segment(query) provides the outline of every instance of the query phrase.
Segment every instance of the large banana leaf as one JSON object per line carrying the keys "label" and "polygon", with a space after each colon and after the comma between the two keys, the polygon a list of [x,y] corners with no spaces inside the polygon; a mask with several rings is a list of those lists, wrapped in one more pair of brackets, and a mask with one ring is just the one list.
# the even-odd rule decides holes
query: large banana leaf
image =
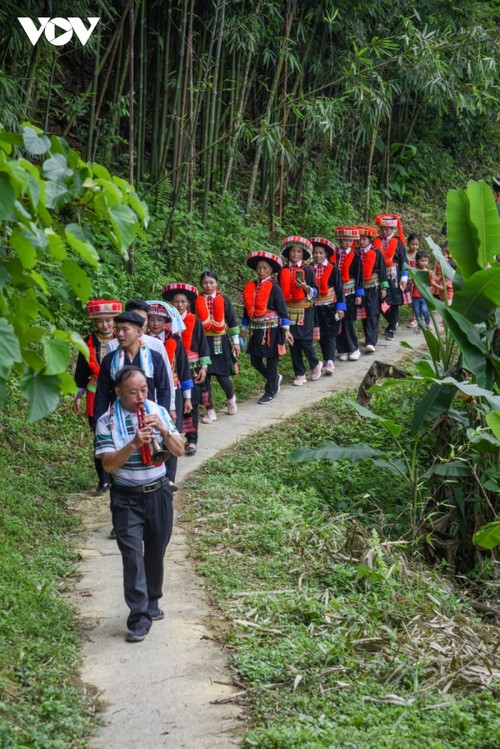
{"label": "large banana leaf", "polygon": [[327,442],[316,448],[299,448],[293,451],[289,458],[293,462],[303,462],[311,460],[321,460],[325,459],[333,462],[338,460],[345,459],[356,461],[387,456],[383,451],[372,448],[369,444],[360,443],[346,447],[340,446],[333,442]]}
{"label": "large banana leaf", "polygon": [[486,549],[492,549],[500,544],[500,519],[497,519],[492,522],[482,527],[474,534],[472,539],[474,544],[482,547]]}
{"label": "large banana leaf", "polygon": [[425,239],[430,248],[435,259],[440,265],[444,276],[448,279],[453,281],[456,274],[455,268],[452,268],[448,261],[442,253],[441,249],[433,239],[429,235]]}
{"label": "large banana leaf", "polygon": [[443,385],[437,383],[430,387],[427,393],[421,401],[417,404],[411,428],[411,435],[415,436],[436,420],[441,414],[449,409],[457,392],[457,388],[449,384]]}
{"label": "large banana leaf", "polygon": [[500,267],[497,263],[494,267],[478,271],[472,276],[465,279],[462,288],[455,293],[451,306],[469,320],[474,323],[484,322],[490,313],[500,305]]}
{"label": "large banana leaf", "polygon": [[487,372],[487,351],[485,345],[477,329],[468,319],[451,307],[442,305],[440,312],[444,322],[459,347],[463,357],[463,366],[473,375],[477,382],[482,387],[486,387],[488,383]]}
{"label": "large banana leaf", "polygon": [[470,205],[470,218],[478,232],[479,240],[478,256],[477,260],[481,268],[494,262],[494,256],[500,251],[500,220],[491,188],[483,179],[479,181],[469,181],[467,188],[467,194]]}
{"label": "large banana leaf", "polygon": [[470,201],[466,192],[462,190],[449,190],[447,196],[447,205],[446,214],[448,243],[449,248],[459,267],[462,276],[466,279],[484,267],[479,262],[478,256],[480,241],[477,229],[470,219]]}
{"label": "large banana leaf", "polygon": [[388,430],[393,437],[398,437],[402,430],[402,427],[386,417],[379,415],[356,402],[351,400],[346,401],[356,409],[359,414],[365,418],[367,418],[378,421],[382,426]]}

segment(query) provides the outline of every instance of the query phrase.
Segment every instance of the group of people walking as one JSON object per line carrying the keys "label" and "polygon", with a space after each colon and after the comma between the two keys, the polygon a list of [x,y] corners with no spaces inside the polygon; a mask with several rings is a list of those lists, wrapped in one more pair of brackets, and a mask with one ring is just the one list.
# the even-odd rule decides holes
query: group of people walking
{"label": "group of people walking", "polygon": [[[265,382],[259,405],[271,403],[280,390],[279,360],[289,344],[296,387],[306,383],[308,370],[312,381],[334,374],[336,354],[343,361],[355,361],[362,355],[354,322],[360,318],[365,338],[364,353],[374,353],[378,339],[381,313],[387,321],[385,336],[389,341],[395,338],[400,306],[406,302],[410,289],[407,257],[400,219],[391,213],[376,217],[377,228],[365,225],[336,227],[336,243],[326,238],[290,236],[282,240],[281,256],[267,251],[250,252],[246,263],[256,274],[256,279],[248,282],[243,289],[244,313],[240,329],[231,300],[219,291],[216,273],[205,271],[200,278],[201,292],[191,283],[179,282],[164,285],[161,300],[130,299],[123,307],[119,300],[96,299],[88,302],[87,313],[94,326],[87,338],[89,361],[81,353],[77,361],[75,410],[81,414],[84,395],[89,423],[95,434],[95,459],[99,492],[110,491],[114,533],[123,558],[125,599],[129,609],[127,641],[143,641],[153,621],[163,618],[163,611],[158,607],[163,577],[163,556],[172,530],[172,501],[178,456],[196,454],[201,404],[206,409],[201,421],[209,424],[217,419],[210,390],[215,377],[225,394],[227,415],[238,411],[231,377],[236,373],[242,345]],[[314,342],[318,340],[322,359],[317,356]],[[416,251],[415,260],[417,267],[423,254]],[[423,308],[414,306],[419,319]]]}

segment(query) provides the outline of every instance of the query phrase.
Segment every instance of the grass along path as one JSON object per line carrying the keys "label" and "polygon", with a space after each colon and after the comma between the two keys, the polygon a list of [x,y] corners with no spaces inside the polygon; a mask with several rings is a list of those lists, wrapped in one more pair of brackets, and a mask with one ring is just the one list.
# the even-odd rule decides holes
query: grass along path
{"label": "grass along path", "polygon": [[[106,499],[95,500],[88,497],[74,500],[89,527],[89,533],[82,541],[82,578],[79,582],[74,596],[85,630],[83,680],[97,688],[102,704],[102,725],[90,746],[109,749],[140,746],[144,749],[155,749],[159,746],[195,749],[228,749],[237,745],[245,729],[243,710],[230,701],[237,691],[227,667],[227,658],[214,638],[214,633],[208,621],[211,611],[202,581],[193,571],[182,525],[177,524],[166,557],[166,578],[162,603],[167,613],[166,620],[154,624],[151,634],[138,647],[124,642],[126,609],[122,599],[122,579],[121,560],[116,544],[108,539],[109,513]],[[281,395],[268,407],[257,406],[255,398],[239,405],[238,414],[232,418],[220,412],[218,421],[208,426],[201,425],[199,450],[196,456],[179,460],[178,479],[189,487],[191,482],[190,473],[215,456],[214,466],[225,459],[222,451],[272,424],[280,424],[285,417],[308,409],[312,403],[361,380],[373,358],[364,356],[356,362],[339,363],[336,375],[296,389],[287,383]],[[381,342],[378,357],[387,360],[399,359],[408,354],[395,342]],[[411,332],[408,337],[412,342],[416,339]]]}
{"label": "grass along path", "polygon": [[[445,577],[417,562],[408,543],[407,496],[388,474],[380,474],[366,464],[288,463],[287,456],[294,447],[333,439],[342,444],[363,440],[380,447],[382,436],[356,417],[342,394],[315,405],[309,402],[300,415],[250,438],[208,463],[189,485],[182,519],[188,526],[193,556],[224,622],[222,640],[232,652],[232,664],[240,691],[239,702],[250,709],[254,725],[242,742],[245,749],[379,749],[494,749],[500,745],[500,662],[497,627],[479,620],[464,595]],[[410,412],[413,393],[403,388],[396,394],[376,396],[378,412]]]}

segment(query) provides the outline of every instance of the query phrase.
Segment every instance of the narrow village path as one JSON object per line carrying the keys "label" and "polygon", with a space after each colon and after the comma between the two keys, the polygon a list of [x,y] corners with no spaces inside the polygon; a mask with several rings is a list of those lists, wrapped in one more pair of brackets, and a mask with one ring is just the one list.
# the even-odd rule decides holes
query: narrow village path
{"label": "narrow village path", "polygon": [[[96,688],[102,705],[102,725],[89,745],[93,749],[230,749],[239,745],[246,726],[244,713],[238,705],[226,700],[239,690],[233,685],[225,654],[215,640],[208,623],[210,608],[202,580],[193,570],[182,526],[176,523],[165,561],[166,580],[161,604],[167,614],[165,620],[155,623],[144,643],[130,644],[125,642],[127,610],[123,600],[121,557],[115,542],[109,539],[110,518],[108,497],[93,498],[80,496],[74,508],[83,515],[86,531],[80,542],[81,576],[73,595],[85,636],[82,675],[83,682]],[[374,360],[396,364],[409,352],[398,344],[403,340],[422,346],[423,336],[401,327],[395,342],[380,341],[375,355],[364,355],[356,362],[337,362],[336,374],[297,388],[287,383],[273,404],[260,407],[253,398],[239,406],[235,417],[220,413],[217,421],[210,425],[200,425],[200,444],[196,456],[179,459],[177,481],[181,488],[189,479],[189,475],[206,461],[251,433],[265,428],[304,409],[304,403],[312,404],[339,390],[358,386]]]}

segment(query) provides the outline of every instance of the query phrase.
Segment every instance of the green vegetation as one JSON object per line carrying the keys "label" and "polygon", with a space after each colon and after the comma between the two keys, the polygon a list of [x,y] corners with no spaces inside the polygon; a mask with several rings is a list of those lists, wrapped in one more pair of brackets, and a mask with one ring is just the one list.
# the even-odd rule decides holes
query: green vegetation
{"label": "green vegetation", "polygon": [[88,356],[85,342],[69,328],[60,303],[74,307],[77,300],[85,304],[91,295],[91,284],[84,265],[98,269],[100,258],[95,246],[97,232],[126,259],[129,255],[129,248],[148,219],[148,208],[138,197],[133,187],[121,178],[111,176],[105,167],[84,162],[63,138],[48,136],[26,125],[20,133],[0,131],[0,332],[3,343],[0,353],[0,399],[6,400],[6,385],[12,371],[20,379],[22,395],[30,402],[28,417],[31,422],[43,418],[57,407],[61,393],[75,392],[75,385],[68,371],[72,343]]}
{"label": "green vegetation", "polygon": [[[362,441],[387,451],[387,436],[370,421],[359,418],[341,394],[309,409],[294,420],[252,438],[208,464],[189,488],[184,520],[192,525],[191,546],[212,598],[228,622],[223,636],[231,651],[243,700],[251,709],[255,725],[245,739],[244,746],[268,749],[351,747],[355,749],[428,747],[434,749],[494,749],[500,738],[500,712],[496,698],[500,666],[495,648],[496,628],[478,620],[467,596],[442,574],[428,570],[421,562],[411,538],[408,485],[369,463],[327,462],[291,463],[287,458],[295,446],[316,445],[326,438],[344,446]],[[382,391],[374,396],[373,410],[387,414],[397,411],[404,428],[399,439],[412,452],[411,417],[420,394],[416,386],[402,385],[395,394]],[[432,441],[422,438],[417,458],[422,471],[432,460]],[[497,587],[485,582],[493,598]]]}
{"label": "green vegetation", "polygon": [[73,538],[79,530],[79,522],[68,513],[67,494],[84,490],[92,479],[89,452],[90,436],[84,421],[72,413],[68,403],[45,420],[34,425],[27,424],[26,413],[19,394],[13,393],[10,411],[0,410],[2,482],[0,525],[0,624],[0,745],[5,748],[30,747],[41,749],[63,749],[85,745],[91,725],[90,716],[93,712],[92,696],[84,693],[77,679],[80,656],[80,638],[72,609],[64,597],[68,577],[75,574],[77,560]]}

